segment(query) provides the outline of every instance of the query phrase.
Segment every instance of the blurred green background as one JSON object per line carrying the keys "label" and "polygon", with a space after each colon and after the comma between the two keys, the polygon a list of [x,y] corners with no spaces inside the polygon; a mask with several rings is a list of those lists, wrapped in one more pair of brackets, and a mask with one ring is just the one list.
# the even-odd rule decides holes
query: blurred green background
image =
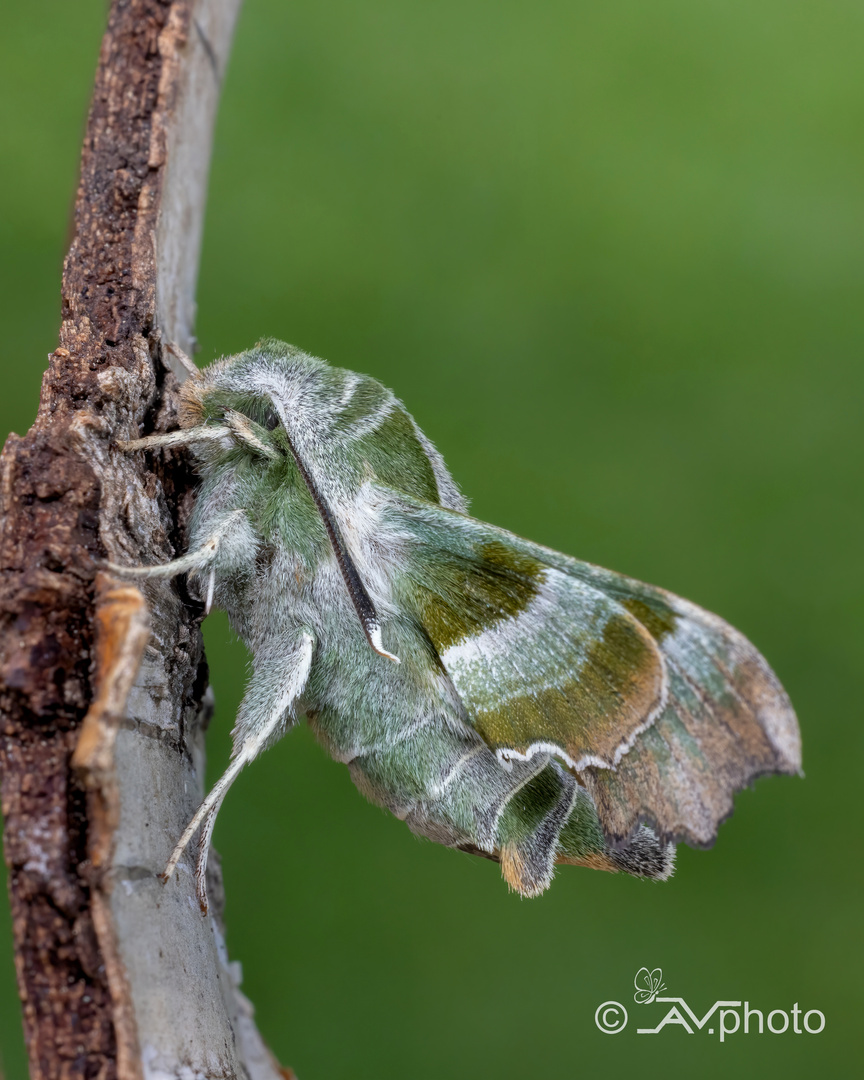
{"label": "blurred green background", "polygon": [[[229,941],[267,1040],[303,1080],[607,1076],[850,1076],[862,1010],[861,851],[862,447],[864,228],[864,11],[844,0],[621,1],[600,5],[581,0],[246,0],[219,117],[199,295],[200,363],[271,334],[392,385],[439,447],[481,517],[568,552],[668,587],[725,616],[758,643],[788,688],[802,721],[807,779],[766,779],[744,794],[711,853],[680,849],[677,876],[663,886],[567,867],[544,898],[525,902],[509,894],[493,864],[417,841],[404,825],[366,803],[302,727],[238,780],[215,834],[227,877]],[[57,342],[60,276],[83,124],[105,15],[104,0],[36,0],[4,7],[0,56],[2,433],[30,426],[46,354]],[[691,1036],[674,1027],[649,1040],[636,1035],[633,977],[640,966],[661,967],[668,990],[702,1013],[718,998],[749,1000],[754,1007],[822,1009],[828,1021],[822,1035]],[[210,779],[222,771],[246,657],[218,614],[205,627],[219,709],[210,734]],[[0,1047],[7,1080],[25,1077],[6,906],[0,913]],[[597,1031],[593,1011],[608,998],[627,1004],[631,1025],[614,1039]]]}

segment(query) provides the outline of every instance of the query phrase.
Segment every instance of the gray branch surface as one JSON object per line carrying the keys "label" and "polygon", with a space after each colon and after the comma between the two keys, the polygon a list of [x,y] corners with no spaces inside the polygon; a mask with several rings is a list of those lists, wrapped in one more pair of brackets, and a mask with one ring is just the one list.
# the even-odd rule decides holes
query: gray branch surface
{"label": "gray branch surface", "polygon": [[106,561],[154,564],[182,551],[193,476],[183,453],[122,454],[114,441],[172,427],[175,421],[178,370],[163,342],[192,349],[196,284],[213,124],[240,0],[113,0],[83,148],[73,241],[64,266],[61,340],[45,374],[37,419],[26,437],[9,436],[0,465],[0,775],[18,979],[32,1077],[113,1080],[274,1080],[287,1076],[263,1045],[224,945],[218,870],[210,882],[214,915],[205,919],[198,910],[188,860],[166,887],[156,877],[203,793],[203,735],[208,713],[207,669],[199,629],[200,611],[173,582],[147,585],[143,593],[99,569]]}

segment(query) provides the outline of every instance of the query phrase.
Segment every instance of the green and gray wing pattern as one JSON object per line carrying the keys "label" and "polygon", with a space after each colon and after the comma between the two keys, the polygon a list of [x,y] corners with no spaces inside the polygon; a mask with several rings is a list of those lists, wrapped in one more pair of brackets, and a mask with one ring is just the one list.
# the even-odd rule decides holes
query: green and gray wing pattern
{"label": "green and gray wing pattern", "polygon": [[504,762],[549,752],[566,762],[593,797],[604,833],[614,842],[630,838],[641,822],[648,822],[662,839],[704,846],[712,842],[721,821],[732,811],[732,795],[762,773],[796,773],[800,768],[800,741],[794,712],[776,677],[751,643],[721,619],[669,593],[563,555],[465,515],[382,489],[394,529],[406,539],[398,603],[411,613],[434,646],[464,705],[466,718]]}

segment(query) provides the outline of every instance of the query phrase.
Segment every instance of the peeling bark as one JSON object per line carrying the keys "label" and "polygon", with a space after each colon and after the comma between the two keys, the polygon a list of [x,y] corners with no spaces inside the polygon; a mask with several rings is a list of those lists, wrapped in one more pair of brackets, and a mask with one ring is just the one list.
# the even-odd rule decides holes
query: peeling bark
{"label": "peeling bark", "polygon": [[73,240],[63,269],[61,338],[45,373],[37,419],[26,437],[9,436],[0,465],[0,769],[17,973],[32,1077],[143,1080],[193,1077],[274,1080],[285,1075],[264,1047],[225,951],[218,902],[210,919],[201,918],[188,875],[162,886],[156,877],[202,793],[204,727],[208,713],[207,671],[199,628],[200,609],[172,583],[147,584],[143,594],[99,570],[105,561],[159,563],[181,551],[192,473],[183,453],[123,455],[114,442],[173,425],[179,369],[163,341],[192,351],[195,289],[213,122],[239,0],[113,0],[103,44],[82,155]]}

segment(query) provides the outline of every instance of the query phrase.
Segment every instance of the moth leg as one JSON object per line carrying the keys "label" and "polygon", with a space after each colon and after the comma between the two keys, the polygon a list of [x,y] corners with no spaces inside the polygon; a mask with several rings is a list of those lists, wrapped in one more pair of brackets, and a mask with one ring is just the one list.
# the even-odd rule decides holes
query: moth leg
{"label": "moth leg", "polygon": [[231,785],[245,765],[252,761],[284,732],[289,720],[294,721],[298,701],[306,685],[311,667],[315,641],[311,632],[304,631],[286,654],[285,643],[281,640],[256,657],[253,674],[239,711],[234,733],[234,747],[230,765],[205,799],[187,826],[176,845],[161,876],[164,883],[173,875],[181,856],[200,827],[201,835],[195,869],[196,894],[203,914],[207,914],[206,869],[210,844],[217,813]]}
{"label": "moth leg", "polygon": [[232,763],[205,799],[185,829],[175,847],[160,877],[165,884],[173,874],[182,855],[191,840],[200,827],[204,825],[195,871],[196,891],[203,914],[208,912],[204,876],[206,872],[207,856],[216,816],[227,792],[236,777],[251,757],[238,757]]}
{"label": "moth leg", "polygon": [[[167,563],[150,566],[125,566],[108,561],[103,565],[109,570],[120,575],[142,577],[158,577],[171,578],[186,572],[194,572],[199,571],[214,563],[221,543],[227,534],[245,511],[239,508],[227,514],[220,526],[199,548]],[[211,590],[212,586],[208,585],[208,595],[212,602]]]}
{"label": "moth leg", "polygon": [[215,588],[215,565],[211,565],[208,577],[205,610],[205,615],[210,613],[213,604]]}
{"label": "moth leg", "polygon": [[188,374],[198,376],[199,370],[194,362],[180,347],[176,342],[171,341],[167,341],[163,343],[162,348],[176,359],[181,366],[185,369]]}
{"label": "moth leg", "polygon": [[170,432],[158,433],[131,440],[117,440],[116,444],[122,451],[132,451],[186,445],[197,442],[218,442],[231,435],[231,429],[226,425],[200,425],[192,428],[182,428]]}

